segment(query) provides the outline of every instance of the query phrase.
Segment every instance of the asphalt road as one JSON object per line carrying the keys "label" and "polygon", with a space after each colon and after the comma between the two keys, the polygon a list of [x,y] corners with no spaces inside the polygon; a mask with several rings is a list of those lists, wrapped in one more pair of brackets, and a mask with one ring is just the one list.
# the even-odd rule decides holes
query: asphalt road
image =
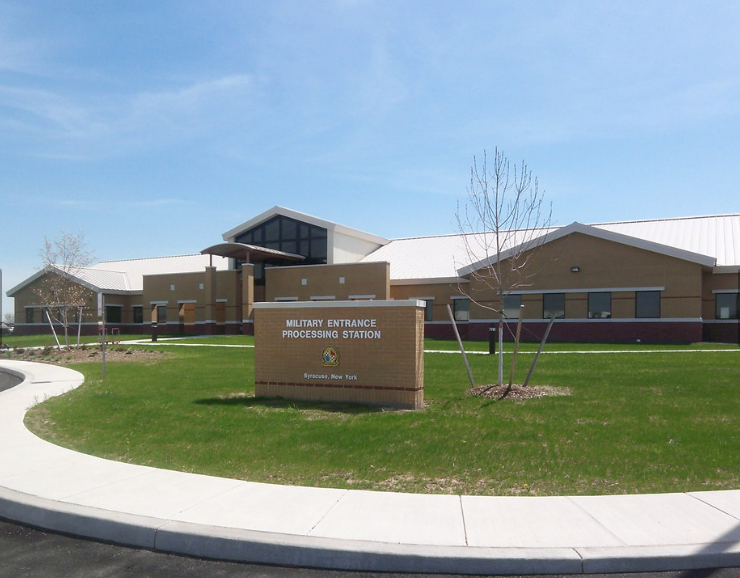
{"label": "asphalt road", "polygon": [[[0,519],[0,578],[106,578],[110,577],[185,578],[205,577],[212,578],[320,578],[419,578],[442,577],[442,575],[347,572],[277,567],[204,560],[111,545],[41,531],[11,523]],[[657,573],[590,575],[590,578],[740,578],[740,568]],[[446,578],[464,578],[455,575]]]}
{"label": "asphalt road", "polygon": [[22,382],[22,379],[14,375],[7,373],[3,371],[0,371],[0,391],[5,391],[3,390],[9,389]]}

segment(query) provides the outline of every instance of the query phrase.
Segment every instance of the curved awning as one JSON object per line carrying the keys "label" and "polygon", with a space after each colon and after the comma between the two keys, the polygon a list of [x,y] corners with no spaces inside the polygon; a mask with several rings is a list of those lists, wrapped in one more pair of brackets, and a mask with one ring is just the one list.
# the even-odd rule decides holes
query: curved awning
{"label": "curved awning", "polygon": [[249,263],[269,262],[286,260],[301,261],[306,258],[300,255],[249,244],[232,242],[234,243],[220,243],[202,250],[201,254],[215,255],[227,258],[239,259]]}

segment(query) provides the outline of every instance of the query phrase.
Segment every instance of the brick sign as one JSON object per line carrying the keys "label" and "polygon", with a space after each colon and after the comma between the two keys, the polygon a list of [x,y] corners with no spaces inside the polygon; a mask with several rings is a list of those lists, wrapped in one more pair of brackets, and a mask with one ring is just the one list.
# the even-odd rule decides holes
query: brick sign
{"label": "brick sign", "polygon": [[371,301],[254,303],[255,351],[255,392],[257,396],[310,400],[345,401],[419,409],[423,404],[423,368],[424,303],[416,300],[397,301]]}

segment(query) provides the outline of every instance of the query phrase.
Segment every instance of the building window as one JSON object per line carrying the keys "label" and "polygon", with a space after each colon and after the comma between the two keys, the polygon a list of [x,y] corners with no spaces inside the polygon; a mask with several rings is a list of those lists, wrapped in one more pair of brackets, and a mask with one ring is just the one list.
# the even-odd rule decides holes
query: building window
{"label": "building window", "polygon": [[611,318],[611,292],[595,292],[588,295],[588,319],[606,319]]}
{"label": "building window", "polygon": [[35,311],[33,308],[29,307],[27,308],[26,309],[26,322],[27,324],[31,324],[35,322]]}
{"label": "building window", "polygon": [[637,291],[635,294],[635,318],[660,318],[660,291]]}
{"label": "building window", "polygon": [[132,307],[133,317],[133,323],[136,324],[142,324],[143,322],[143,306],[134,306]]}
{"label": "building window", "polygon": [[432,321],[433,319],[433,300],[426,299],[428,300],[424,300],[425,304],[424,320],[427,321]]}
{"label": "building window", "polygon": [[152,323],[166,324],[167,306],[163,304],[159,305],[155,305],[152,310]]}
{"label": "building window", "polygon": [[504,314],[505,318],[510,319],[517,319],[520,317],[521,309],[522,295],[505,295],[503,299],[503,306]]}
{"label": "building window", "polygon": [[[305,259],[301,264],[323,264],[327,263],[328,245],[328,233],[326,229],[287,217],[279,215],[243,233],[235,238],[236,242],[256,245],[289,253],[302,255]],[[264,285],[264,264],[255,264],[254,279],[256,285]],[[278,258],[271,261],[272,266],[295,265],[293,260],[283,260]],[[242,260],[236,260],[236,269],[241,267]]]}
{"label": "building window", "polygon": [[543,318],[548,319],[552,318],[557,319],[561,319],[565,317],[565,293],[550,293],[543,295]]}
{"label": "building window", "polygon": [[469,321],[470,315],[470,300],[467,298],[461,298],[459,299],[453,299],[453,309],[454,317],[455,321],[462,321],[464,322]]}
{"label": "building window", "polygon": [[106,305],[105,309],[106,321],[108,323],[121,323],[122,317],[122,307],[113,305]]}
{"label": "building window", "polygon": [[739,319],[738,310],[738,302],[740,299],[740,294],[730,293],[717,293],[716,296],[716,314],[715,312],[716,319]]}

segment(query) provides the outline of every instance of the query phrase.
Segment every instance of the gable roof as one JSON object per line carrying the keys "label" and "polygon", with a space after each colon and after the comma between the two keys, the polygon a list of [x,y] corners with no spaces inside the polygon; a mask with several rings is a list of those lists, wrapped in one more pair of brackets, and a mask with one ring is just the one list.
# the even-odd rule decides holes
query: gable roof
{"label": "gable roof", "polygon": [[[194,272],[203,270],[210,262],[210,255],[191,255],[101,262],[91,266],[77,270],[72,277],[79,283],[95,292],[103,292],[111,294],[117,294],[143,291],[143,276],[147,275]],[[42,269],[7,292],[8,297],[12,297],[19,291],[44,275],[47,271]],[[213,257],[213,266],[220,270],[228,270],[228,259],[220,257]],[[59,266],[51,266],[59,272],[63,271]]]}
{"label": "gable roof", "polygon": [[[708,267],[740,268],[740,214],[688,218],[608,223],[587,225],[575,222],[564,227],[539,230],[535,236],[535,243],[546,243],[573,233],[580,233],[689,261]],[[426,279],[442,282],[457,282],[472,271],[493,262],[485,249],[491,246],[491,234],[470,233],[430,237],[422,237],[394,240],[364,258],[362,262],[385,261],[390,262],[390,277],[393,282],[421,282]],[[504,259],[526,239],[522,232],[512,231],[507,233],[503,254]]]}
{"label": "gable roof", "polygon": [[380,245],[384,245],[390,242],[386,239],[381,237],[306,214],[279,206],[274,207],[230,230],[222,234],[222,238],[227,242],[232,241],[240,234],[276,216],[283,216],[345,235]]}

